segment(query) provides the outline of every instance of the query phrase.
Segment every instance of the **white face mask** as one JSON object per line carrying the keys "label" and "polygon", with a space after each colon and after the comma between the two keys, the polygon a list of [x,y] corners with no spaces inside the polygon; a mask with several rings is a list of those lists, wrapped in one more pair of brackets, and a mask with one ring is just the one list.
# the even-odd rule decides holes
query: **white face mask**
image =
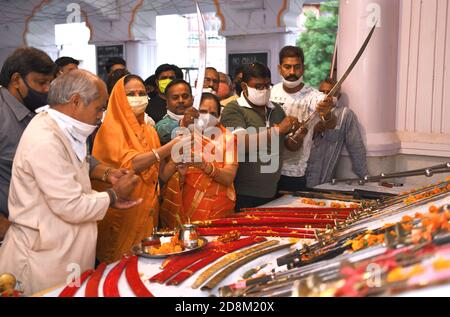
{"label": "white face mask", "polygon": [[258,90],[254,88],[247,86],[248,90],[248,95],[247,97],[251,103],[257,106],[265,106],[269,103],[271,90],[270,89]]}
{"label": "white face mask", "polygon": [[218,118],[208,113],[200,113],[199,116],[199,118],[195,120],[194,127],[196,129],[200,130],[204,130],[208,128],[216,126],[218,123]]}
{"label": "white face mask", "polygon": [[172,120],[179,121],[183,119],[184,117],[184,115],[178,115],[174,113],[169,110],[167,110],[167,114]]}
{"label": "white face mask", "polygon": [[303,81],[303,76],[298,79],[299,80],[293,81],[289,81],[282,77],[282,81],[284,86],[291,89],[294,88],[298,87]]}
{"label": "white face mask", "polygon": [[217,95],[217,92],[210,87],[206,88],[203,88],[202,92],[205,93],[210,93],[216,95]]}
{"label": "white face mask", "polygon": [[136,116],[140,115],[144,112],[148,105],[148,96],[128,96],[127,99],[130,106]]}
{"label": "white face mask", "polygon": [[51,118],[55,120],[58,125],[62,130],[69,140],[71,144],[72,148],[80,161],[84,161],[87,155],[86,141],[89,136],[94,132],[97,126],[84,123],[74,119],[73,118],[51,108],[47,110],[47,112]]}

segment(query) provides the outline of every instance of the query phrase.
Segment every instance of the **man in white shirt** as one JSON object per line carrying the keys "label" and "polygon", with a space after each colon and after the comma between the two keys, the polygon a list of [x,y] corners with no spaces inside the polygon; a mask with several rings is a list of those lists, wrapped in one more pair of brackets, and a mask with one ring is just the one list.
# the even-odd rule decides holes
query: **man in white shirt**
{"label": "man in white shirt", "polygon": [[96,127],[95,125],[101,117],[107,101],[107,92],[105,84],[96,76],[86,71],[74,70],[55,79],[51,84],[48,99],[51,108],[35,116],[23,133],[15,155],[8,201],[10,214],[9,218],[12,224],[6,234],[4,243],[0,248],[0,272],[8,272],[13,274],[23,283],[25,294],[28,295],[68,281],[71,274],[71,268],[76,267],[82,272],[94,268],[97,237],[97,222],[103,219],[109,207],[120,209],[128,209],[141,201],[126,201],[139,180],[132,171],[122,177],[104,192],[95,192],[91,187],[86,140]]}
{"label": "man in white shirt", "polygon": [[288,116],[297,117],[300,122],[304,121],[313,113],[312,119],[298,131],[297,135],[299,134],[304,137],[302,142],[295,142],[295,151],[284,151],[282,159],[282,164],[281,177],[278,186],[278,191],[287,191],[291,192],[300,191],[306,189],[306,182],[305,173],[312,145],[313,127],[321,120],[325,121],[327,127],[332,127],[336,120],[331,111],[334,105],[332,98],[328,98],[322,93],[311,87],[307,86],[303,83],[304,65],[304,55],[301,48],[292,46],[286,46],[280,52],[279,56],[280,60],[279,71],[283,81],[272,88],[271,97],[272,102],[281,106]]}

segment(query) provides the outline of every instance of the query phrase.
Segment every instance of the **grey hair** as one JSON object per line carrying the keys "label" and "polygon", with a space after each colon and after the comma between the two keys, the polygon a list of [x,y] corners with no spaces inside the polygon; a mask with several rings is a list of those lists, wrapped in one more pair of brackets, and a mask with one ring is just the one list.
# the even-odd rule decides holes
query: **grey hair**
{"label": "grey hair", "polygon": [[96,81],[100,79],[89,71],[83,70],[73,70],[61,76],[60,76],[53,80],[50,86],[48,96],[48,104],[52,107],[58,105],[63,105],[68,103],[73,95],[78,94],[86,107],[89,104],[100,97],[100,92]]}
{"label": "grey hair", "polygon": [[229,75],[225,73],[221,72],[219,72],[219,77],[221,74],[225,75],[227,84],[229,85],[227,86],[232,86],[232,81]]}

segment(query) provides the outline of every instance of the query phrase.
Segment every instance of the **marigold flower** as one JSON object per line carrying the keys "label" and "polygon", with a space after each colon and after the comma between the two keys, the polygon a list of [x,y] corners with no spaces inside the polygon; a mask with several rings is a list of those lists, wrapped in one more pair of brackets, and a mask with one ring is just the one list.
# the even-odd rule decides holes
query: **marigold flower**
{"label": "marigold flower", "polygon": [[439,212],[439,208],[433,205],[429,207],[429,212],[432,213],[437,213]]}
{"label": "marigold flower", "polygon": [[450,269],[450,260],[448,259],[442,258],[444,257],[440,257],[433,262],[433,266],[434,270],[439,271]]}
{"label": "marigold flower", "polygon": [[411,222],[413,220],[412,217],[411,217],[407,215],[406,215],[402,217],[402,222]]}
{"label": "marigold flower", "polygon": [[411,231],[413,227],[413,226],[412,224],[404,223],[406,224],[402,224],[402,226],[403,230],[407,231]]}
{"label": "marigold flower", "polygon": [[392,270],[388,273],[387,280],[390,283],[402,281],[407,279],[407,276],[404,274],[403,269],[404,268],[399,267]]}

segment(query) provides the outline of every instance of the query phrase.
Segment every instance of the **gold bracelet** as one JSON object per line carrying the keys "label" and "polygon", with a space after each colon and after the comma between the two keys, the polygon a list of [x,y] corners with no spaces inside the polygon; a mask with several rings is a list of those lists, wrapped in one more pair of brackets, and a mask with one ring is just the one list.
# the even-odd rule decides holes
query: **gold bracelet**
{"label": "gold bracelet", "polygon": [[220,168],[216,168],[215,173],[216,174],[212,175],[213,180],[214,179],[218,177],[220,173]]}
{"label": "gold bracelet", "polygon": [[157,149],[153,149],[151,150],[155,156],[158,163],[160,163],[161,159],[159,155],[156,150]]}
{"label": "gold bracelet", "polygon": [[[204,171],[206,175],[210,176],[212,173],[214,169],[214,166],[210,163],[206,163],[206,166]],[[211,170],[208,174],[206,171],[209,165],[210,167],[211,165]]]}
{"label": "gold bracelet", "polygon": [[209,176],[212,178],[216,178],[219,174],[220,171],[218,167],[217,169],[214,164],[212,164],[213,168],[213,170]]}
{"label": "gold bracelet", "polygon": [[[214,165],[210,163],[207,163],[207,166],[205,169],[205,171],[204,171],[206,175],[211,177],[211,176],[214,171]],[[206,170],[208,167],[209,166],[211,166],[211,170],[208,174],[206,171]]]}

